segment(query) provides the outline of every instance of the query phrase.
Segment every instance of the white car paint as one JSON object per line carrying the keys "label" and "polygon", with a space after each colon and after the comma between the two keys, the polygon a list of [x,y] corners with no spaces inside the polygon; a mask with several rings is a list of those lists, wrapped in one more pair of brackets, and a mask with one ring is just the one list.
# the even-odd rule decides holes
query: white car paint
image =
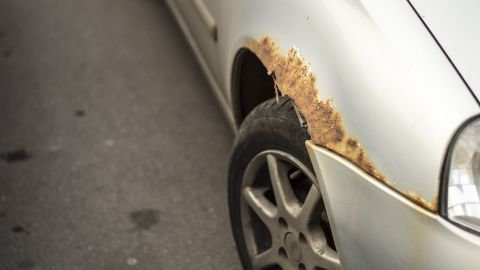
{"label": "white car paint", "polygon": [[413,5],[440,43],[459,71],[476,95],[480,97],[480,15],[480,1],[474,0],[459,0],[455,1],[441,0],[411,0]]}
{"label": "white car paint", "polygon": [[324,195],[326,206],[330,210],[329,217],[342,264],[343,269],[382,269],[397,270],[410,269],[478,269],[480,262],[480,258],[477,254],[480,250],[480,237],[475,237],[450,223],[438,215],[429,212],[396,193],[349,162],[326,150],[312,144],[307,144],[317,175],[321,190]]}
{"label": "white car paint", "polygon": [[[204,4],[217,24],[218,38],[216,43],[189,1],[168,1],[198,57],[230,120],[233,124],[232,101],[232,69],[237,53],[243,48],[247,38],[259,38],[264,35],[271,36],[284,52],[294,46],[311,66],[312,72],[316,75],[320,98],[333,98],[337,110],[341,112],[346,129],[359,141],[380,172],[400,190],[418,194],[427,201],[435,201],[438,197],[442,165],[447,147],[457,128],[466,120],[479,113],[479,106],[458,74],[416,13],[406,0],[307,0],[303,1],[275,0],[256,1],[252,0],[236,1],[204,0]],[[342,257],[344,265],[353,266],[354,260],[364,260],[365,269],[385,269],[388,257],[378,261],[373,252],[362,258]],[[368,222],[361,214],[332,207],[333,215],[355,215],[357,220],[343,216],[336,219],[358,222]],[[327,184],[325,190],[332,203],[340,200],[344,201],[343,208],[355,202],[343,197],[342,192],[330,192]],[[348,168],[339,166],[334,173],[326,176],[324,182],[335,181],[327,178],[350,174]],[[342,223],[348,230],[341,233],[375,235],[374,227],[364,233]],[[316,158],[317,175],[330,163],[326,159]],[[399,270],[402,263],[410,260],[414,253],[402,253],[405,257],[397,258]],[[341,247],[349,246],[348,238],[335,236]],[[399,220],[390,220],[377,216],[388,227]],[[436,264],[419,264],[418,266],[432,267]],[[384,200],[389,200],[389,196],[380,196]],[[412,249],[408,245],[396,247]],[[413,237],[409,234],[395,237]],[[366,216],[375,218],[374,212]],[[316,155],[316,147],[310,156]]]}

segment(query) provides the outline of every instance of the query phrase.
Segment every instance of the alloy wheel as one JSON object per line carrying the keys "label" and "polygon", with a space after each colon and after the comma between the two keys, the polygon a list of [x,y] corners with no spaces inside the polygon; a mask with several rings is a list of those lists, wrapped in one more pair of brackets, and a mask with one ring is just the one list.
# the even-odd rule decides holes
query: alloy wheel
{"label": "alloy wheel", "polygon": [[302,270],[341,269],[340,264],[333,240],[328,219],[320,192],[317,186],[314,174],[303,164],[293,156],[285,152],[277,150],[266,150],[255,156],[248,165],[243,178],[241,210],[243,232],[252,264],[253,269],[297,269]]}

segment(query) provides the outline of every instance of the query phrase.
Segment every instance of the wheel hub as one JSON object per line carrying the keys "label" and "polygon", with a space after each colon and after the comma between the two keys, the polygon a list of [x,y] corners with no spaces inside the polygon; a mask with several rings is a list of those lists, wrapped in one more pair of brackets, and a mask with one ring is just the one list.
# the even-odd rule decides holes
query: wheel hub
{"label": "wheel hub", "polygon": [[301,260],[302,256],[300,245],[297,239],[293,233],[290,232],[285,235],[284,240],[284,244],[285,248],[288,258],[296,262],[298,262]]}

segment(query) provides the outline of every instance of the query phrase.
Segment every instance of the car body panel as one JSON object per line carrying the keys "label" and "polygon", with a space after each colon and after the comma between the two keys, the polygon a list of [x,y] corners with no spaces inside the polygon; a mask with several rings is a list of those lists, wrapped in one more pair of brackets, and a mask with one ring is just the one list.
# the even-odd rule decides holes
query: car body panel
{"label": "car body panel", "polygon": [[222,11],[214,14],[218,27],[218,39],[215,52],[218,58],[219,74],[214,76],[220,88],[224,90],[224,96],[227,103],[232,104],[232,68],[237,52],[244,47],[247,38],[259,38],[264,35],[270,35],[284,52],[295,46],[310,65],[313,73],[316,77],[320,97],[324,99],[331,98],[342,115],[346,128],[366,150],[380,172],[401,191],[415,193],[428,201],[434,201],[438,194],[440,173],[445,151],[451,137],[461,123],[479,112],[478,106],[453,68],[422,23],[406,1],[390,0],[381,0],[306,1],[301,5],[285,0],[281,1],[217,1],[214,10]]}
{"label": "car body panel", "polygon": [[195,0],[191,1],[176,1],[175,4],[182,16],[199,48],[201,53],[213,75],[218,81],[218,55],[216,52],[216,40],[211,36],[210,31],[211,31],[209,23],[204,20],[209,20],[205,17],[212,17],[213,22],[210,23],[216,24],[214,18],[219,15],[217,11],[218,5],[213,4],[217,1],[211,0]]}
{"label": "car body panel", "polygon": [[[309,146],[312,162],[325,183],[321,192],[328,195],[328,212],[333,218],[333,226],[342,261],[346,269],[449,269],[461,262],[466,266],[479,266],[480,262],[476,257],[480,243],[476,237],[455,227],[436,214],[419,207],[402,195],[407,193],[416,194],[427,201],[435,203],[438,195],[442,168],[447,148],[453,135],[463,122],[480,112],[478,104],[457,72],[408,2],[400,0],[309,0],[298,2],[285,0],[245,1],[228,1],[212,0],[206,2],[216,23],[218,36],[213,50],[199,50],[213,55],[199,55],[199,59],[216,59],[217,63],[213,66],[202,64],[209,80],[216,89],[227,115],[233,115],[233,96],[236,89],[232,87],[233,68],[238,52],[245,48],[247,40],[260,38],[266,35],[272,38],[284,53],[294,47],[310,66],[310,70],[315,76],[320,99],[332,99],[336,110],[341,113],[345,129],[359,141],[378,170],[385,176],[391,186],[384,185],[338,155],[317,146]],[[186,29],[187,37],[194,48],[200,44]],[[173,8],[179,1],[167,0]]]}
{"label": "car body panel", "polygon": [[[177,5],[178,5],[177,1],[171,0],[166,0],[166,4],[167,3],[179,26],[184,34],[189,44],[209,83],[217,100],[226,116],[228,122],[233,131],[237,131],[237,127],[235,123],[235,119],[232,111],[230,102],[227,102],[225,95],[225,91],[221,89],[218,78],[214,75],[213,70],[209,65],[204,55],[205,49],[203,53],[185,19],[185,14],[182,14],[180,10]],[[206,31],[202,32],[205,34]]]}
{"label": "car body panel", "polygon": [[480,8],[480,2],[476,0],[458,0],[454,1],[442,0],[410,0],[410,1],[438,40],[445,51],[452,60],[458,69],[478,98],[480,95],[480,18],[479,14]]}
{"label": "car body panel", "polygon": [[359,169],[348,161],[325,149],[307,142],[307,148],[312,159],[319,184],[329,216],[341,262],[344,269],[400,269],[477,269],[480,264],[480,238],[472,235],[449,223],[439,216],[426,211],[390,189]]}

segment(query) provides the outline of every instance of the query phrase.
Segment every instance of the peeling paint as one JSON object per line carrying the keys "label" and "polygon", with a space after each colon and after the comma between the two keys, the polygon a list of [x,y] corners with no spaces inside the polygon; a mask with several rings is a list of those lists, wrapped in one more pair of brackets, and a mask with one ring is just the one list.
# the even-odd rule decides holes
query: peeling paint
{"label": "peeling paint", "polygon": [[405,192],[398,189],[395,184],[387,180],[385,176],[377,170],[374,164],[368,156],[365,149],[360,144],[357,139],[347,132],[343,123],[342,117],[340,113],[335,107],[332,99],[321,99],[316,84],[316,79],[312,72],[309,64],[305,62],[304,58],[299,55],[296,48],[292,48],[284,55],[270,36],[265,36],[258,40],[252,39],[248,39],[246,43],[246,47],[256,54],[274,80],[276,88],[277,99],[278,97],[278,91],[283,95],[289,96],[294,101],[296,106],[306,121],[309,134],[313,143],[326,148],[342,156],[350,161],[367,173],[403,195],[413,202],[433,212],[437,211],[437,205],[436,200],[429,202],[414,192]]}

